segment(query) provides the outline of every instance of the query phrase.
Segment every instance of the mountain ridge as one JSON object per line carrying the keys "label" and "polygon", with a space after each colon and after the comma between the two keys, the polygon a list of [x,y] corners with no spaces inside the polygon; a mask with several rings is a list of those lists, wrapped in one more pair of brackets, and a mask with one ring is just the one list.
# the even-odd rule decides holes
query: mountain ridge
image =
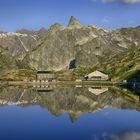
{"label": "mountain ridge", "polygon": [[[99,66],[102,59],[103,63],[104,63],[118,55],[122,55],[128,51],[132,48],[138,48],[140,43],[140,27],[126,28],[119,29],[113,30],[107,30],[100,27],[94,26],[85,26],[81,24],[75,17],[71,17],[69,24],[65,27],[57,23],[53,25],[48,29],[43,28],[38,31],[29,31],[25,29],[19,30],[15,33],[5,32],[0,32],[0,50],[2,50],[1,55],[8,55],[13,60],[13,64],[11,63],[17,69],[22,69],[45,70],[54,70],[52,71],[69,70],[70,62],[74,61],[76,68],[89,68]],[[6,64],[2,60],[1,65],[5,65],[3,69],[5,69]]]}

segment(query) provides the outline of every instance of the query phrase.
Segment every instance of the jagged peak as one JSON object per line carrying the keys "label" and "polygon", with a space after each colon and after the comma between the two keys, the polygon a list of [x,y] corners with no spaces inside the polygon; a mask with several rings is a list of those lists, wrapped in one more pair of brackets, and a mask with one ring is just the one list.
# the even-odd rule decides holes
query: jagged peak
{"label": "jagged peak", "polygon": [[48,30],[44,27],[42,27],[42,29],[41,27],[39,31],[46,31]]}
{"label": "jagged peak", "polygon": [[73,16],[71,16],[68,26],[69,27],[81,27],[82,26],[80,22]]}
{"label": "jagged peak", "polygon": [[37,31],[25,29],[19,29],[21,30],[17,30],[16,33],[24,34],[31,35],[36,35]]}
{"label": "jagged peak", "polygon": [[90,25],[92,26],[88,26],[97,30],[101,30],[107,33],[111,31],[109,30],[96,25]]}
{"label": "jagged peak", "polygon": [[76,122],[76,121],[83,113],[82,112],[78,113],[80,112],[76,113],[78,112],[68,112],[69,117],[72,123]]}
{"label": "jagged peak", "polygon": [[39,29],[41,30],[38,31],[38,36],[41,37],[45,36],[46,32],[47,34],[47,29],[43,27]]}
{"label": "jagged peak", "polygon": [[62,27],[62,25],[58,23],[53,24],[50,28],[52,30],[53,29],[58,30],[56,29],[61,29]]}

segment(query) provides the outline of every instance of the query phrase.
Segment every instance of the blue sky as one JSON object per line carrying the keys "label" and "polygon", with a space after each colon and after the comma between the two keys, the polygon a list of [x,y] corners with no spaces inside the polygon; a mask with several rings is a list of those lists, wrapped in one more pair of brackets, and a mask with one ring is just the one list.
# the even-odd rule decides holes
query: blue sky
{"label": "blue sky", "polygon": [[0,0],[0,30],[3,31],[15,31],[18,29],[24,28],[36,30],[40,29],[42,27],[49,28],[49,26],[56,22],[58,22],[63,25],[66,26],[71,16],[75,16],[82,24],[87,25],[96,25],[111,29],[125,27],[137,26],[140,25],[140,0]]}

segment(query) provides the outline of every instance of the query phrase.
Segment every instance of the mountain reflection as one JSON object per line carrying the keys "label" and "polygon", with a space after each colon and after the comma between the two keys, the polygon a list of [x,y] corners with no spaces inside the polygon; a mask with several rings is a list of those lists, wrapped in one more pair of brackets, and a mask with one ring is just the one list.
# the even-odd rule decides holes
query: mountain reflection
{"label": "mountain reflection", "polygon": [[130,109],[139,110],[140,106],[139,101],[139,96],[134,94],[129,91],[122,89],[117,88],[119,87],[87,87],[89,88],[84,87],[80,88],[72,87],[63,87],[55,88],[52,90],[45,91],[45,90],[42,91],[30,89],[26,89],[15,87],[9,87],[5,88],[0,89],[0,104],[1,106],[8,105],[19,105],[25,107],[25,106],[34,105],[38,105],[44,108],[47,108],[50,112],[56,116],[58,116],[66,112],[68,113],[72,122],[73,122],[78,119],[81,115],[86,113],[89,112],[96,112],[105,108],[113,108],[126,109]]}

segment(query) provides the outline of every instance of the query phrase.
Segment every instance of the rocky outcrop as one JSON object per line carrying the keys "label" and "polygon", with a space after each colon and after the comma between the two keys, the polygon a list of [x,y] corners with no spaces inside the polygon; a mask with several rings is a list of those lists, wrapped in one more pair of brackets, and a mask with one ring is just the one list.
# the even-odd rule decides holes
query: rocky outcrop
{"label": "rocky outcrop", "polygon": [[70,19],[68,26],[68,27],[73,28],[81,28],[82,26],[78,20],[76,18],[72,16]]}
{"label": "rocky outcrop", "polygon": [[38,36],[36,35],[27,34],[19,33],[3,32],[5,33],[0,33],[0,48],[8,52],[11,56],[16,58],[18,61],[18,59],[21,60],[25,57],[27,53],[31,51],[34,47],[38,39]]}

